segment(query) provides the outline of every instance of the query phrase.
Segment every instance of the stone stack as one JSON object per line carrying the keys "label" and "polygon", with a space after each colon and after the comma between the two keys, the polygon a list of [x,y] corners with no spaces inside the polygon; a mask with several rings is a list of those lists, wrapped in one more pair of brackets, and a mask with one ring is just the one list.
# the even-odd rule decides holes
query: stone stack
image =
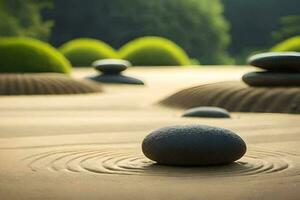
{"label": "stone stack", "polygon": [[130,77],[120,74],[124,71],[129,67],[131,66],[131,63],[125,60],[117,59],[102,59],[104,60],[100,60],[96,61],[92,64],[95,69],[101,73],[100,75],[89,77],[89,79],[99,82],[107,83],[120,84],[129,84],[144,85],[144,84],[141,80],[131,77]]}
{"label": "stone stack", "polygon": [[259,87],[283,87],[300,86],[300,53],[294,52],[273,52],[269,53],[265,53],[259,54],[253,56],[248,59],[248,64],[262,69],[265,71],[252,72],[245,74],[242,78],[243,81],[250,86]]}

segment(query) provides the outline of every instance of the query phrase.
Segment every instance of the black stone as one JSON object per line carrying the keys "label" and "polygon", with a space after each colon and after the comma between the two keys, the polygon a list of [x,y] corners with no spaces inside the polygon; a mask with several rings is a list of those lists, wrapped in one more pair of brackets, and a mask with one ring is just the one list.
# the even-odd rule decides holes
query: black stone
{"label": "black stone", "polygon": [[269,53],[265,53],[259,54],[252,56],[248,59],[248,63],[251,65],[267,70],[272,71],[300,71],[300,53],[294,52],[271,52]]}
{"label": "black stone", "polygon": [[92,64],[95,68],[95,69],[102,73],[103,74],[91,77],[87,77],[90,79],[99,82],[105,83],[122,84],[127,84],[144,85],[143,81],[140,80],[135,78],[122,75],[121,72],[125,70],[130,66],[131,66],[131,63],[125,60],[117,59],[103,59],[101,60],[96,61]]}
{"label": "black stone", "polygon": [[123,71],[127,69],[127,68],[131,66],[130,62],[126,61],[127,60],[115,59],[104,59],[100,60],[93,62],[92,67],[93,65],[96,70],[105,74],[118,74]]}
{"label": "black stone", "polygon": [[142,146],[142,150],[145,156],[150,159],[157,162],[158,164],[171,165],[187,166],[210,165],[218,165],[229,164],[241,158],[246,153],[246,144],[238,135],[226,129],[202,125],[186,125],[182,126],[172,126],[163,128],[150,133],[143,141]]}
{"label": "black stone", "polygon": [[272,72],[265,71],[261,72],[252,72],[245,74],[242,78],[243,81],[250,86],[260,87],[278,87],[280,86],[285,87],[296,86],[300,86],[300,73],[294,72],[289,72],[291,73],[285,72]]}
{"label": "black stone", "polygon": [[135,78],[126,76],[119,74],[104,74],[96,76],[93,77],[89,77],[89,79],[99,82],[105,83],[120,84],[131,84],[140,85],[144,85],[143,81],[140,80]]}
{"label": "black stone", "polygon": [[197,107],[189,109],[188,110],[184,112],[183,117],[196,117],[213,118],[230,118],[230,113],[226,110],[222,108],[216,107]]}

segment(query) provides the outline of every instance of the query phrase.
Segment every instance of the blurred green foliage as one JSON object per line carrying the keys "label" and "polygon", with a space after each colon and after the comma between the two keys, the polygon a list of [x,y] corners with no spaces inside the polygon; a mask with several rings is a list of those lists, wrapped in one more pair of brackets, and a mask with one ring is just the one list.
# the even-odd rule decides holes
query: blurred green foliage
{"label": "blurred green foliage", "polygon": [[[280,29],[282,21],[280,19],[285,16],[292,15],[298,15],[300,10],[300,0],[286,0],[282,1],[278,0],[222,0],[225,10],[224,14],[226,18],[227,18],[231,25],[231,29],[230,33],[232,37],[232,42],[230,48],[230,54],[238,55],[248,49],[269,49],[275,42],[272,37],[272,33],[277,30]],[[287,36],[290,37],[291,35]]]}
{"label": "blurred green foliage", "polygon": [[164,37],[173,41],[182,47],[191,57],[196,58],[203,64],[223,64],[231,61],[226,53],[226,49],[229,43],[230,39],[228,32],[229,27],[222,14],[223,8],[219,0],[152,0],[148,1],[142,0],[89,0],[88,2],[80,0],[54,0],[54,9],[45,13],[48,19],[52,19],[56,22],[51,39],[52,44],[58,45],[71,39],[84,36],[89,37],[98,38],[117,48],[138,37],[150,35]]}
{"label": "blurred green foliage", "polygon": [[43,21],[41,14],[41,10],[50,6],[51,6],[50,0],[0,0],[0,36],[23,36],[37,38],[43,40],[47,40],[50,35],[51,27],[53,23],[50,21]]}
{"label": "blurred green foliage", "polygon": [[191,64],[189,58],[182,48],[177,45],[171,41],[163,38],[157,37],[143,37],[134,40],[128,43],[121,48],[119,52],[120,52],[121,58],[128,60],[135,66],[182,66]]}
{"label": "blurred green foliage", "polygon": [[281,28],[278,30],[273,32],[273,38],[277,41],[281,41],[285,39],[289,38],[293,36],[300,35],[300,15],[289,15],[291,16],[287,16],[280,18],[280,20]]}
{"label": "blurred green foliage", "polygon": [[296,36],[283,41],[276,45],[270,50],[280,52],[289,51],[293,51],[300,52],[300,35],[298,36]]}
{"label": "blurred green foliage", "polygon": [[1,57],[0,62],[0,72],[15,73],[23,73],[27,72],[31,73],[44,72],[69,73],[71,69],[70,63],[68,61],[61,53],[54,48],[48,44],[35,39],[19,37],[0,37],[0,53]]}
{"label": "blurred green foliage", "polygon": [[300,0],[262,0],[258,1],[248,0],[123,0],[90,0],[86,1],[78,0],[0,0],[0,36],[24,36],[47,40],[52,29],[50,41],[53,45],[58,46],[74,38],[86,37],[100,39],[111,45],[116,49],[136,38],[149,35],[167,38],[173,41],[183,48],[193,59],[193,63],[212,64],[230,64],[234,63],[229,54],[235,58],[237,64],[244,64],[245,57],[253,52],[268,49],[277,42],[300,34],[300,19],[299,12]]}
{"label": "blurred green foliage", "polygon": [[96,39],[83,38],[79,38],[70,41],[66,43],[59,48],[63,55],[71,62],[73,66],[91,66],[92,62],[96,61],[96,60],[108,58],[118,58],[117,54],[114,49],[107,44],[101,41]]}

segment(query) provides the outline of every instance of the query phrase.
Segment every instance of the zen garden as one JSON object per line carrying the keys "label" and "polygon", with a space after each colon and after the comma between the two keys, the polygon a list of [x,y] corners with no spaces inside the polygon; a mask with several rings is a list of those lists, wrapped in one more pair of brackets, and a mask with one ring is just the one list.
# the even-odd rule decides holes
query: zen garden
{"label": "zen garden", "polygon": [[300,200],[300,0],[279,1],[275,0],[116,0],[0,0],[0,200],[46,199],[53,200],[77,199],[132,200],[194,200],[198,199],[215,200]]}

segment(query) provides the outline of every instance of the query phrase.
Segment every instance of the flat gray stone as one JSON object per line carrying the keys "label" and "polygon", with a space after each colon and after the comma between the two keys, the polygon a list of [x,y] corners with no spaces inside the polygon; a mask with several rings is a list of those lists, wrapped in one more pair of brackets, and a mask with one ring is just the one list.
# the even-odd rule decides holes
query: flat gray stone
{"label": "flat gray stone", "polygon": [[222,108],[216,107],[197,107],[193,108],[186,110],[182,116],[185,117],[196,117],[213,118],[230,118],[230,113],[226,110]]}
{"label": "flat gray stone", "polygon": [[89,77],[91,80],[103,83],[118,84],[127,84],[140,85],[144,85],[144,82],[138,79],[132,77],[126,76],[119,74],[102,74],[97,76]]}
{"label": "flat gray stone", "polygon": [[267,70],[272,71],[300,71],[300,53],[296,52],[268,52],[270,53],[265,53],[259,54],[252,56],[248,59],[248,63],[251,65]]}
{"label": "flat gray stone", "polygon": [[300,86],[300,73],[294,72],[289,73],[285,72],[272,72],[265,71],[261,72],[252,72],[245,74],[242,78],[243,81],[250,86],[259,87],[285,87]]}
{"label": "flat gray stone", "polygon": [[128,61],[120,59],[104,59],[100,60],[94,61],[92,65],[96,70],[105,74],[118,74],[123,71],[127,69],[127,68],[131,66],[131,63]]}
{"label": "flat gray stone", "polygon": [[146,157],[160,164],[169,165],[190,166],[213,165],[218,165],[229,164],[241,158],[246,153],[246,144],[238,135],[226,129],[202,125],[185,125],[181,126],[173,126],[162,128],[152,132],[143,140],[142,147],[143,152]]}

